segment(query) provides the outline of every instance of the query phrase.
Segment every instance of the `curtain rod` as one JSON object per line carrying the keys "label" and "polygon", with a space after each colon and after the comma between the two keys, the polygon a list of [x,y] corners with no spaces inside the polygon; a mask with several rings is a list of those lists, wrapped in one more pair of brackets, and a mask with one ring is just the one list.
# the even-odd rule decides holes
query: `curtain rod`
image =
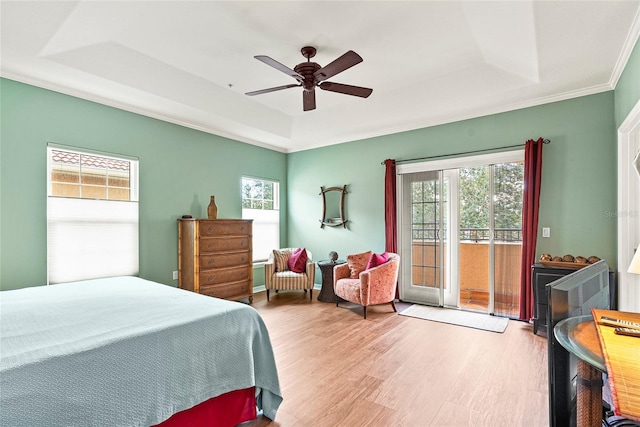
{"label": "curtain rod", "polygon": [[[464,152],[447,154],[408,159],[402,160],[395,160],[396,164],[415,161],[421,160],[438,159],[436,158],[450,157],[469,154],[473,154],[511,148],[517,148],[525,146],[525,144],[518,144],[516,145],[498,147],[486,149],[476,150]],[[548,139],[543,139],[543,144],[550,144],[551,141]],[[385,161],[381,161],[381,165],[384,165]]]}

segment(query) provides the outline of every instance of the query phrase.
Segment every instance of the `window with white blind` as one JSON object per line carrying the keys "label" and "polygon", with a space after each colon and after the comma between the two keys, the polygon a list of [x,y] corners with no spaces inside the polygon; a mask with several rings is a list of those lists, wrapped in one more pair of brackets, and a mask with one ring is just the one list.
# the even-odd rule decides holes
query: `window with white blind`
{"label": "window with white blind", "polygon": [[274,249],[279,249],[279,182],[247,177],[242,177],[242,219],[253,219],[253,262],[263,262],[267,260],[270,252]]}
{"label": "window with white blind", "polygon": [[124,275],[137,275],[139,271],[138,212],[138,159],[106,155],[49,145],[47,149],[48,162],[47,185],[47,260],[48,284]]}

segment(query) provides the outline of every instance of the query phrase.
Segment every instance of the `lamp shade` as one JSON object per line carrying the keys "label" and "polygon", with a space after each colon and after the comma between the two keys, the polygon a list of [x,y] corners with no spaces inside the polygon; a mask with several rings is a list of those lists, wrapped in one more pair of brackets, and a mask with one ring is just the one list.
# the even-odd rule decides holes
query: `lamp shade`
{"label": "lamp shade", "polygon": [[629,267],[628,270],[629,273],[639,274],[640,276],[640,244],[637,250],[636,250]]}

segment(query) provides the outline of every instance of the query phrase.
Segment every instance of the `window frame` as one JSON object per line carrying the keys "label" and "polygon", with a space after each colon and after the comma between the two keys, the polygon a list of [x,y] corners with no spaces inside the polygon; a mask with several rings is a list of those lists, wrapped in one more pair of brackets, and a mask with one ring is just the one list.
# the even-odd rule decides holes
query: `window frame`
{"label": "window frame", "polygon": [[[101,157],[107,159],[118,161],[126,161],[130,162],[130,183],[129,188],[130,192],[129,201],[139,202],[139,159],[136,157],[109,153],[93,150],[50,143],[47,143],[47,197],[66,197],[52,194],[52,181],[51,176],[52,166],[52,156],[51,152],[54,150],[60,151],[64,151],[82,156]],[[90,198],[77,197],[80,199],[92,199]],[[109,188],[107,181],[106,188]],[[115,200],[113,199],[103,199],[106,200]],[[78,185],[82,186],[82,182]],[[82,165],[79,166],[82,170]]]}
{"label": "window frame", "polygon": [[[101,152],[56,144],[48,143],[46,152],[47,160],[47,226],[47,285],[51,284],[121,275],[139,275],[139,160],[134,157]],[[54,179],[54,166],[61,164],[53,160],[55,150],[79,156],[78,175],[78,186],[82,187],[82,156],[96,157],[108,165],[111,160],[118,162],[128,162],[129,177],[128,200],[123,197],[109,199],[105,189],[105,198],[81,197],[82,190],[78,190],[79,197],[72,195],[57,194],[53,191]],[[109,188],[108,171],[110,166],[104,166],[104,188]]]}

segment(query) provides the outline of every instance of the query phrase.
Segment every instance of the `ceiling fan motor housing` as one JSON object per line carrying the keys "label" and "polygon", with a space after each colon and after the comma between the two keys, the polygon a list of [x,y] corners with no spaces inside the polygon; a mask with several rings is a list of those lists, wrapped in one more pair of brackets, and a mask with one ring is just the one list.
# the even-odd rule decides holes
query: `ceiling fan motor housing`
{"label": "ceiling fan motor housing", "polygon": [[322,67],[314,62],[304,62],[294,67],[294,71],[298,73],[304,77],[304,81],[302,83],[303,89],[309,91],[313,90],[316,84],[314,73]]}

